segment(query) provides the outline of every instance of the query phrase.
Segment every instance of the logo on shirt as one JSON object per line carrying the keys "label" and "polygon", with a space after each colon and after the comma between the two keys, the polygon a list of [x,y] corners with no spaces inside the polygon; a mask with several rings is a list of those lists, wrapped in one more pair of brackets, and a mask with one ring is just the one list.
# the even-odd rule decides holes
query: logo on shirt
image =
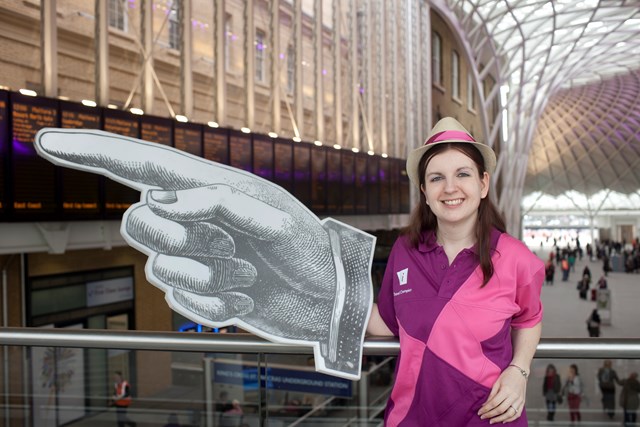
{"label": "logo on shirt", "polygon": [[399,284],[401,285],[405,285],[407,284],[408,276],[408,268],[406,268],[402,270],[397,272],[397,275],[399,280]]}

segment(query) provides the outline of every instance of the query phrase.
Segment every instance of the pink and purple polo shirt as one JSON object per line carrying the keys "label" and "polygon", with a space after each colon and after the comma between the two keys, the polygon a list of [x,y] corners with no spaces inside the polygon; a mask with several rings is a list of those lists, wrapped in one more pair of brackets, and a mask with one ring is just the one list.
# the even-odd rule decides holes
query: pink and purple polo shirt
{"label": "pink and purple polo shirt", "polygon": [[[485,287],[481,288],[483,276],[474,248],[462,250],[450,266],[443,248],[437,244],[433,233],[426,233],[417,250],[411,247],[406,237],[399,238],[391,251],[378,301],[379,312],[388,327],[400,340],[400,353],[396,369],[396,379],[385,413],[385,426],[431,426],[444,427],[489,425],[489,420],[481,420],[477,413],[486,400],[495,381],[512,360],[511,328],[531,328],[541,321],[543,313],[540,295],[544,277],[544,263],[520,241],[505,233],[494,230],[491,237],[492,256],[494,275]],[[527,426],[525,413],[510,426]]]}

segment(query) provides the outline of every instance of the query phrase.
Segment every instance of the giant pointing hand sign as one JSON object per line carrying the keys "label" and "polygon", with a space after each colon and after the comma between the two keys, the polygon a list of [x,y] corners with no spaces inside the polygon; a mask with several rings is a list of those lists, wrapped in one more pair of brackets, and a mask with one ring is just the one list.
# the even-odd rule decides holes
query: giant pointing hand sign
{"label": "giant pointing hand sign", "polygon": [[234,324],[272,341],[313,346],[317,370],[346,378],[357,379],[360,374],[362,343],[372,304],[370,270],[375,238],[358,230],[330,218],[321,221],[295,198],[280,187],[252,174],[200,158],[166,146],[95,130],[58,129],[44,128],[36,135],[36,149],[41,156],[58,165],[101,174],[141,192],[141,201],[130,207],[124,215],[120,232],[129,244],[149,256],[146,268],[147,280],[165,292],[167,302],[174,310],[196,322],[213,327],[220,327]]}

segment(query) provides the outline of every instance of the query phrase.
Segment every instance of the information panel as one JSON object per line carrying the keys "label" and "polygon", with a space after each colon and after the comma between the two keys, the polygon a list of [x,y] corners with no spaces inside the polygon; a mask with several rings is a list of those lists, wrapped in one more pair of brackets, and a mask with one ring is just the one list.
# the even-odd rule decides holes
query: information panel
{"label": "information panel", "polygon": [[314,213],[319,214],[323,214],[327,212],[327,172],[328,154],[326,148],[313,145],[315,146],[311,146],[311,208]]}
{"label": "information panel", "polygon": [[341,154],[342,168],[342,182],[341,189],[342,193],[341,214],[354,214],[356,202],[355,199],[355,154],[352,152],[343,150]]}
{"label": "information panel", "polygon": [[341,166],[340,151],[332,148],[329,148],[327,154],[328,158],[327,165],[327,185],[328,189],[327,202],[327,210],[329,214],[339,214],[342,202],[341,193]]}
{"label": "information panel", "polygon": [[355,189],[355,214],[364,214],[368,213],[367,198],[369,192],[367,185],[367,154],[360,153],[355,155],[355,183],[354,181]]}
{"label": "information panel", "polygon": [[368,214],[378,214],[380,211],[380,207],[379,203],[380,199],[379,190],[379,165],[380,157],[376,156],[368,156],[367,161],[367,174],[368,178],[367,182],[368,192],[367,190],[368,198],[367,202],[368,204]]}
{"label": "information panel", "polygon": [[411,197],[410,193],[411,185],[406,169],[406,160],[399,160],[400,166],[400,192],[400,213],[410,213],[411,209]]}
{"label": "information panel", "polygon": [[270,181],[273,181],[274,171],[274,144],[272,139],[268,137],[255,135],[253,142],[253,170],[255,174]]}
{"label": "information panel", "polygon": [[[106,178],[105,183],[105,214],[110,217],[115,217],[120,216],[129,207],[140,199],[139,192]],[[125,136],[139,138],[139,117],[127,112],[116,110],[104,109],[103,126],[104,130]]]}
{"label": "information panel", "polygon": [[[100,193],[100,186],[101,176],[68,168],[59,168],[62,185],[62,212],[66,217],[98,218],[101,210]],[[90,129],[100,129],[100,110],[75,103],[60,101],[61,128]]]}
{"label": "information panel", "polygon": [[294,184],[294,188],[293,195],[307,207],[311,208],[310,174],[311,167],[310,166],[311,149],[308,144],[298,143],[293,146]]}
{"label": "information panel", "polygon": [[385,214],[390,213],[391,196],[390,191],[390,184],[391,160],[387,158],[380,158],[379,169],[379,192],[380,196],[379,207],[379,214]]}
{"label": "information panel", "polygon": [[293,193],[293,150],[290,141],[276,140],[274,144],[274,182],[290,193]]}
{"label": "information panel", "polygon": [[7,203],[6,198],[7,193],[5,175],[7,168],[9,135],[8,130],[8,92],[0,90],[0,218],[3,217],[6,210]]}
{"label": "information panel", "polygon": [[171,146],[173,145],[172,136],[172,126],[173,122],[171,119],[149,116],[142,116],[140,120],[140,138],[146,141],[158,143],[164,145]]}
{"label": "information panel", "polygon": [[396,159],[389,159],[390,171],[389,179],[390,183],[390,213],[400,213],[400,184],[400,162]]}
{"label": "information panel", "polygon": [[202,143],[202,126],[197,124],[176,122],[174,125],[174,133],[175,147],[188,153],[201,157],[203,153]]}
{"label": "information panel", "polygon": [[203,138],[203,147],[204,157],[209,160],[228,165],[229,163],[229,152],[228,131],[225,129],[219,129],[205,128]]}
{"label": "information panel", "polygon": [[56,211],[55,182],[55,168],[53,164],[45,160],[37,155],[34,146],[34,138],[37,131],[45,127],[58,127],[58,114],[57,101],[50,99],[29,97],[12,92],[11,97],[12,114],[12,155],[13,175],[12,179],[13,191],[13,205],[15,218],[23,219],[36,216],[40,218],[52,218]]}
{"label": "information panel", "polygon": [[230,162],[229,164],[233,167],[247,171],[252,173],[252,143],[250,135],[239,132],[231,131],[229,136]]}

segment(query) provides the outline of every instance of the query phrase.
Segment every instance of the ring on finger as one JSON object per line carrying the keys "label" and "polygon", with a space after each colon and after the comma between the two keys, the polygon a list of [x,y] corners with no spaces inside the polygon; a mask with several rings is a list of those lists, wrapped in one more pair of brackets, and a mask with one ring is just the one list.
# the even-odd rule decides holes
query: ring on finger
{"label": "ring on finger", "polygon": [[513,409],[516,415],[517,413],[518,415],[518,410],[514,407],[511,405],[510,404],[509,408]]}

